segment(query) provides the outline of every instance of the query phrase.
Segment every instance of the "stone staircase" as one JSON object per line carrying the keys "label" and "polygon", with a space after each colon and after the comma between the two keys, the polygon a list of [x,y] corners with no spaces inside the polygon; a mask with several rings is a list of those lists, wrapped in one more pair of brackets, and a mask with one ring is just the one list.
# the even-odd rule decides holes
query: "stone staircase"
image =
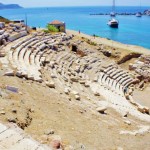
{"label": "stone staircase", "polygon": [[9,124],[8,126],[4,125],[1,122],[0,124],[0,150],[51,150],[51,148],[45,145],[43,145],[39,143],[33,139],[29,136],[25,134],[24,133],[22,130],[15,125],[13,124]]}

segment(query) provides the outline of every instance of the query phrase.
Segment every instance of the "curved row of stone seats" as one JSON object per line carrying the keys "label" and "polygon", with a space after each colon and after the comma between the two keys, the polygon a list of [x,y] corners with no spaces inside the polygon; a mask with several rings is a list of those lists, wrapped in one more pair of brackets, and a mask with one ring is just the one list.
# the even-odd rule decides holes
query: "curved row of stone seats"
{"label": "curved row of stone seats", "polygon": [[49,40],[51,40],[51,38],[49,37],[44,37],[42,38],[38,37],[39,42],[38,42],[33,46],[32,47],[32,48],[36,48],[35,49],[41,45],[44,44]]}
{"label": "curved row of stone seats", "polygon": [[63,79],[65,79],[66,81],[65,75],[65,71],[64,70],[66,66],[65,63],[66,65],[66,59],[68,58],[69,54],[68,52],[63,52],[65,53],[61,54],[61,58],[59,55],[59,60],[56,59],[56,63],[59,64],[57,71],[58,74],[62,75]]}
{"label": "curved row of stone seats", "polygon": [[64,52],[63,54],[59,55],[59,56],[56,60],[57,63],[60,63],[61,66],[62,63],[61,59],[62,61],[63,59],[67,54],[69,52]]}
{"label": "curved row of stone seats", "polygon": [[26,58],[27,59],[29,60],[29,65],[30,71],[31,69],[35,78],[35,81],[37,78],[41,78],[41,72],[40,74],[41,66],[42,62],[40,60],[43,55],[43,54],[47,52],[47,50],[43,50],[46,48],[46,45],[41,43],[37,49],[32,51],[32,50],[30,51]]}
{"label": "curved row of stone seats", "polygon": [[57,60],[59,56],[61,60],[61,57],[63,55],[58,53],[58,52],[51,50],[49,55],[47,56],[46,61],[50,62],[49,63],[47,69],[50,73],[50,77],[53,78],[54,78],[54,80],[57,84],[58,88],[59,87],[64,84],[63,80],[62,71],[63,68],[61,68],[60,61],[57,61]]}
{"label": "curved row of stone seats", "polygon": [[[41,64],[42,66],[42,61],[46,60],[44,59],[46,58],[42,56],[45,54],[46,54],[47,50],[43,50],[45,51],[39,51],[35,58],[35,61],[36,65],[40,68]],[[42,60],[40,59],[43,58]]]}
{"label": "curved row of stone seats", "polygon": [[43,64],[46,62],[46,58],[50,53],[50,51],[49,50],[45,50],[40,59],[40,63]]}
{"label": "curved row of stone seats", "polygon": [[72,54],[68,60],[69,61],[64,64],[64,67],[65,71],[64,69],[62,75],[63,73],[64,77],[66,77],[69,82],[69,79],[70,81],[69,76],[77,76],[76,72],[72,69],[71,71],[70,67],[71,68],[73,63],[76,59],[76,57],[73,57]]}
{"label": "curved row of stone seats", "polygon": [[[27,61],[28,59],[31,55],[31,59],[30,59],[32,62],[33,65],[33,62],[36,62],[32,60],[34,60],[34,57],[33,57],[35,54],[35,58],[37,54],[41,51],[46,48],[46,45],[43,43],[46,41],[49,39],[49,37],[47,38],[42,39],[45,40],[45,41],[41,41],[36,43],[37,42],[32,43],[33,45],[30,44],[28,47],[30,47],[31,45],[31,47],[36,44],[36,47],[39,46],[38,49],[39,50],[29,51],[27,56],[26,59]],[[37,64],[39,65],[35,66],[39,68],[40,66],[38,61],[36,61]],[[31,52],[34,52],[32,56]],[[38,56],[38,58],[41,58],[41,57]],[[36,59],[38,60],[40,59]],[[38,41],[39,41],[39,40],[38,39]],[[36,51],[36,52],[35,53],[35,51]]]}
{"label": "curved row of stone seats", "polygon": [[[70,65],[71,67],[72,62],[75,60],[72,55],[73,54],[71,54],[67,52],[56,52],[58,53],[53,53],[53,54],[50,61],[50,65],[53,70],[56,70],[56,76],[60,76],[58,77],[62,79],[66,82],[67,81],[68,83],[69,78],[68,73],[69,73],[68,69]],[[54,68],[54,64],[60,64],[58,65],[55,67]],[[70,74],[71,76],[71,73]]]}
{"label": "curved row of stone seats", "polygon": [[125,74],[124,71],[121,71],[121,72],[117,74],[113,77],[115,80],[119,77],[120,77]]}
{"label": "curved row of stone seats", "polygon": [[[29,38],[19,43],[17,46],[20,45],[20,47],[15,50],[14,50],[13,57],[15,61],[15,65],[16,65],[18,70],[17,75],[20,76],[24,76],[28,78],[28,79],[32,79],[41,81],[41,76],[40,78],[41,74],[32,66],[30,66],[30,60],[29,58],[31,54],[31,50],[28,50],[27,46],[28,47],[32,46],[39,40],[36,38],[32,37],[30,38]],[[16,47],[15,45],[14,49],[15,47]]]}
{"label": "curved row of stone seats", "polygon": [[[50,54],[50,51],[44,50],[46,51],[41,51],[46,48],[46,45],[44,44],[43,45],[41,41],[40,45],[41,44],[39,48],[38,49],[38,50],[35,55],[35,60],[36,64],[38,67],[39,69],[42,63],[43,64],[44,61],[49,62],[51,61],[47,59],[49,58],[46,57],[47,54]],[[53,44],[54,40],[53,41],[51,37],[48,37],[47,40],[44,41],[44,43],[48,44]],[[33,54],[32,56],[32,63],[33,61]],[[55,46],[55,43],[54,44]]]}
{"label": "curved row of stone seats", "polygon": [[98,80],[98,81],[100,84],[101,85],[107,86],[107,88],[108,88],[116,92],[117,92],[117,93],[122,95],[122,89],[121,89],[119,84],[114,80],[110,78],[109,77],[109,76],[102,72],[101,72],[99,77]]}
{"label": "curved row of stone seats", "polygon": [[30,42],[28,41],[36,37],[35,36],[35,35],[32,36],[28,37],[22,40],[21,40],[11,47],[12,50],[14,50],[25,43],[26,42]]}
{"label": "curved row of stone seats", "polygon": [[118,67],[111,65],[102,70],[103,72],[100,73],[99,80],[100,83],[105,85],[105,84],[110,88],[115,91],[119,94],[122,94],[120,95],[124,94],[125,90],[127,89],[130,84],[132,84],[133,79],[130,76],[130,75],[121,69],[118,68]]}
{"label": "curved row of stone seats", "polygon": [[[46,60],[46,55],[49,54],[47,50],[45,49],[48,47],[52,47],[59,44],[60,41],[62,41],[62,40],[58,41],[52,36],[45,36],[41,38],[42,37],[36,36],[32,36],[28,38],[21,41],[15,45],[10,48],[14,51],[10,52],[9,59],[13,66],[15,68],[18,70],[16,75],[20,77],[24,76],[25,77],[29,79],[40,78],[41,78],[41,74],[40,72],[41,66]],[[59,34],[57,37],[60,38]],[[57,60],[57,57],[56,58]]]}
{"label": "curved row of stone seats", "polygon": [[51,62],[53,62],[53,57],[55,56],[55,51],[51,50],[50,52],[49,50],[50,54],[46,57],[46,61],[49,62],[50,62],[50,63],[50,66],[53,67],[53,63],[52,64]]}

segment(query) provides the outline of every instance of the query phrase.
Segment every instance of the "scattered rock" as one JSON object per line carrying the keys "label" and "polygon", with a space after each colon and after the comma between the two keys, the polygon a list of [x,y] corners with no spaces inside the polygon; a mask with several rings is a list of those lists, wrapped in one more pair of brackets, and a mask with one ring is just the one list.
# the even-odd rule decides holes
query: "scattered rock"
{"label": "scattered rock", "polygon": [[52,139],[51,144],[52,148],[57,149],[58,149],[62,148],[61,139],[61,137],[57,135],[56,135],[52,137],[53,141]]}
{"label": "scattered rock", "polygon": [[7,85],[6,88],[8,90],[15,93],[19,93],[18,92],[19,89],[16,87]]}
{"label": "scattered rock", "polygon": [[69,79],[73,82],[78,82],[78,79],[74,77],[72,77]]}
{"label": "scattered rock", "polygon": [[7,118],[8,122],[16,123],[17,121],[17,119],[15,118],[8,118],[8,120]]}
{"label": "scattered rock", "polygon": [[85,82],[86,81],[82,80],[81,79],[80,84],[85,84]]}
{"label": "scattered rock", "polygon": [[97,82],[98,80],[98,78],[96,76],[93,80],[93,82]]}
{"label": "scattered rock", "polygon": [[51,74],[51,78],[58,78],[53,74]]}
{"label": "scattered rock", "polygon": [[5,111],[0,111],[0,115],[5,115]]}
{"label": "scattered rock", "polygon": [[34,112],[35,112],[33,108],[29,108],[29,110],[28,108],[29,112],[33,113]]}
{"label": "scattered rock", "polygon": [[78,95],[80,94],[76,91],[72,91],[72,94],[77,95]]}
{"label": "scattered rock", "polygon": [[105,107],[99,107],[95,110],[98,112],[104,114],[107,109],[107,107],[103,106]]}
{"label": "scattered rock", "polygon": [[57,71],[60,75],[61,73],[61,69],[58,69]]}
{"label": "scattered rock", "polygon": [[13,114],[14,113],[17,113],[17,110],[16,109],[12,109]]}
{"label": "scattered rock", "polygon": [[85,87],[90,87],[90,84],[89,83],[85,83]]}
{"label": "scattered rock", "polygon": [[46,85],[50,88],[55,88],[55,83],[51,81],[52,82],[46,82]]}
{"label": "scattered rock", "polygon": [[70,91],[69,88],[65,88],[64,91],[64,93],[68,95]]}
{"label": "scattered rock", "polygon": [[96,96],[100,96],[101,95],[97,92],[94,92],[95,97]]}
{"label": "scattered rock", "polygon": [[54,140],[51,142],[52,148],[56,149],[60,149],[61,147],[61,142],[58,140]]}
{"label": "scattered rock", "polygon": [[54,134],[54,130],[48,130],[43,133],[47,135]]}
{"label": "scattered rock", "polygon": [[80,100],[80,96],[79,95],[75,95],[75,99],[78,100]]}
{"label": "scattered rock", "polygon": [[127,120],[125,120],[124,123],[126,124],[131,125],[131,122]]}
{"label": "scattered rock", "polygon": [[124,117],[128,117],[129,113],[127,112],[126,112],[121,115]]}

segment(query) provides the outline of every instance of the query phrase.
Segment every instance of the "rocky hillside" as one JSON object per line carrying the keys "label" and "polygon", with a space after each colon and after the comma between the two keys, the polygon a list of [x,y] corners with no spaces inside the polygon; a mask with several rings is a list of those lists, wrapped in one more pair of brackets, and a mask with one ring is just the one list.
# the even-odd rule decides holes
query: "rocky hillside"
{"label": "rocky hillside", "polygon": [[1,16],[0,17],[0,22],[10,23],[11,21]]}
{"label": "rocky hillside", "polygon": [[4,4],[0,3],[0,10],[3,9],[14,9],[23,8],[17,4]]}

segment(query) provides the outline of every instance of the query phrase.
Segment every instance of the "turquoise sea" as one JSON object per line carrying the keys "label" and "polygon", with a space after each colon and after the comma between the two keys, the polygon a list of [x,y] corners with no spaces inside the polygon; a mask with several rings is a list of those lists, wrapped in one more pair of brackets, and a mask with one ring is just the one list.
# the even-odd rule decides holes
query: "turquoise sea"
{"label": "turquoise sea", "polygon": [[[100,7],[96,6],[94,7],[56,7],[34,8],[15,9],[5,10],[0,10],[0,16],[3,16],[12,20],[15,19],[25,19],[25,15],[27,15],[27,19],[28,25],[32,26],[41,27],[45,27],[47,23],[57,19],[58,20],[66,22],[67,28],[70,29],[75,30],[79,30],[84,33],[92,35],[94,34],[127,44],[137,45],[145,47],[150,49],[150,16],[143,16],[142,18],[138,18],[134,16],[117,16],[118,21],[119,19],[120,24],[118,29],[113,29],[108,26],[107,27],[107,23],[110,18],[110,16],[103,16],[95,15],[97,16],[92,16],[89,14],[100,13],[107,13],[111,12],[111,7]],[[130,13],[138,12],[139,10],[143,11],[147,9],[150,9],[150,7],[117,7],[115,12],[132,12]]]}

